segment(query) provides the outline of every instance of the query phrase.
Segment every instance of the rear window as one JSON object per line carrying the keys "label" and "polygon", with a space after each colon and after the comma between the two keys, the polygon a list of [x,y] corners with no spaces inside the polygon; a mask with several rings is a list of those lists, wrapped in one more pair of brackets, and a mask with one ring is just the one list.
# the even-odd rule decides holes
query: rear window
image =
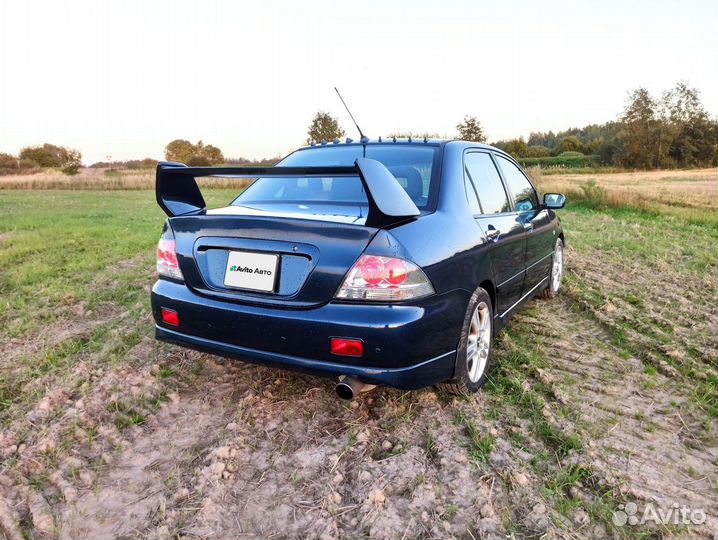
{"label": "rear window", "polygon": [[[365,157],[374,159],[384,164],[393,174],[420,210],[427,208],[430,198],[435,161],[438,147],[432,145],[422,146],[393,143],[385,145],[364,145],[318,147],[294,152],[277,164],[281,166],[353,166],[357,157]],[[305,177],[293,178],[277,177],[259,178],[244,191],[232,204],[234,205],[284,203],[305,203],[328,202],[336,204],[367,204],[367,198],[362,183],[358,177]]]}

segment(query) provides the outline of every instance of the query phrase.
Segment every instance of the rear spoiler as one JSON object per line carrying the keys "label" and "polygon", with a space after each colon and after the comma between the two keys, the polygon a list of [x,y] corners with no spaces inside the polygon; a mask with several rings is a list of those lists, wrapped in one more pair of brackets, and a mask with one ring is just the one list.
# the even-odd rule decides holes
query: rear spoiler
{"label": "rear spoiler", "polygon": [[380,228],[420,214],[418,208],[388,169],[381,163],[375,160],[366,158],[357,158],[354,166],[294,167],[189,167],[181,163],[169,162],[162,162],[157,165],[156,174],[156,198],[159,205],[169,217],[191,215],[202,213],[207,206],[196,181],[198,177],[220,177],[253,178],[273,176],[278,177],[348,177],[359,176],[366,192],[369,208],[365,225]]}

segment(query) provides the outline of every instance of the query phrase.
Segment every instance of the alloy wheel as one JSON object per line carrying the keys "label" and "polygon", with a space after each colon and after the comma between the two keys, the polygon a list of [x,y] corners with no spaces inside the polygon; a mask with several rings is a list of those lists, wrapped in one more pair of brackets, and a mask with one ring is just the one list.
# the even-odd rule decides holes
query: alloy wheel
{"label": "alloy wheel", "polygon": [[553,292],[558,292],[559,288],[560,288],[563,271],[563,246],[560,240],[556,244],[553,259],[553,263],[551,277],[551,288]]}
{"label": "alloy wheel", "polygon": [[467,345],[467,370],[470,381],[474,383],[478,381],[482,376],[486,368],[489,352],[491,340],[491,314],[488,305],[484,302],[480,302],[475,309],[470,324]]}

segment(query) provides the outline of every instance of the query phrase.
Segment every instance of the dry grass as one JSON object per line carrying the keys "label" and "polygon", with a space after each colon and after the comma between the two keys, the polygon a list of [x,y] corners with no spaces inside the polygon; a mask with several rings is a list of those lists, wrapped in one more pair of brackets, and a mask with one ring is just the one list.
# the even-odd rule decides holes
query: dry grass
{"label": "dry grass", "polygon": [[718,208],[718,192],[717,188],[718,168],[676,171],[648,171],[590,175],[572,174],[544,176],[538,168],[532,168],[529,172],[536,183],[543,192],[561,192],[575,200],[586,200],[599,206],[619,207],[630,206],[653,212],[702,221],[715,221]]}
{"label": "dry grass", "polygon": [[[529,173],[543,192],[563,192],[573,200],[589,202],[597,207],[615,207],[628,206],[702,222],[715,222],[718,209],[718,168],[676,171],[617,172],[605,174],[573,174],[547,175],[539,167],[529,168]],[[46,170],[32,175],[12,175],[0,177],[0,189],[17,189],[40,190],[54,189],[67,190],[139,190],[154,189],[154,170],[125,170],[109,173],[104,169],[83,168],[77,176],[67,176],[56,170]],[[251,182],[247,179],[214,178],[199,180],[200,187],[243,189]]]}
{"label": "dry grass", "polygon": [[[52,189],[67,190],[141,190],[154,189],[155,177],[155,169],[133,170],[116,170],[110,173],[105,169],[82,168],[77,176],[68,176],[57,170],[47,169],[35,174],[27,175],[10,175],[0,177],[0,190],[7,189],[46,190]],[[240,189],[246,187],[250,183],[248,179],[214,178],[216,179],[200,179],[200,186],[206,185],[215,188]]]}

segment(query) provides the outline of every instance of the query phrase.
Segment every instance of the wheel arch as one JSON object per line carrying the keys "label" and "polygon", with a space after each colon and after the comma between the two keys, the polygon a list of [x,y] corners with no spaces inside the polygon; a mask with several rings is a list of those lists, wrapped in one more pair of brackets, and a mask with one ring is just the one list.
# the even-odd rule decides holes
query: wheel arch
{"label": "wheel arch", "polygon": [[496,299],[496,290],[494,285],[492,281],[488,279],[484,279],[478,286],[486,290],[491,300],[493,313],[496,313],[497,304]]}

